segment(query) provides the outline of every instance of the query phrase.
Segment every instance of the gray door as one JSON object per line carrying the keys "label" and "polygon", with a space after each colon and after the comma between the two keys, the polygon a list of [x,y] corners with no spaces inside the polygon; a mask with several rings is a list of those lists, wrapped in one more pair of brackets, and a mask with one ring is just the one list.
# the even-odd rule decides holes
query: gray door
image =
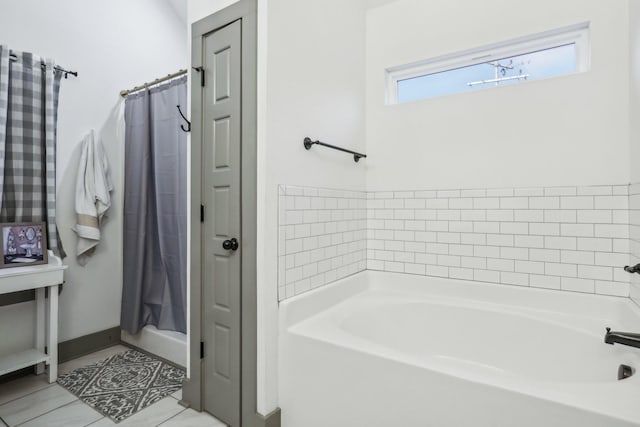
{"label": "gray door", "polygon": [[242,250],[241,227],[241,157],[241,20],[231,24],[203,37],[203,63],[205,75],[205,85],[203,89],[203,121],[202,198],[205,209],[202,263],[203,261],[204,365],[203,375],[204,393],[204,409],[232,427],[240,426],[241,296],[241,256]]}

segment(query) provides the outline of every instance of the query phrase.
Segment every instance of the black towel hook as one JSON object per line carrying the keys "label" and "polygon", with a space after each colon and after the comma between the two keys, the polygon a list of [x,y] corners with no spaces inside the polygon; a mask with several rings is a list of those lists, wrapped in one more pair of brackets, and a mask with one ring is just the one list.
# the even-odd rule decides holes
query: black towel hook
{"label": "black towel hook", "polygon": [[186,130],[183,124],[180,125],[181,129],[185,132],[190,132],[191,130],[191,123],[185,116],[182,112],[180,106],[181,105],[177,105],[177,108],[182,118],[186,121],[188,126],[187,126]]}

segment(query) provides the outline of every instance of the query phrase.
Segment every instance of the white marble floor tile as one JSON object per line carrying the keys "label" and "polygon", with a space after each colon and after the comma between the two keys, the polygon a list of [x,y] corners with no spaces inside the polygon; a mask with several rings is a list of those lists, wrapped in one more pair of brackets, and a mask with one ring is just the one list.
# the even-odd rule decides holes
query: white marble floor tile
{"label": "white marble floor tile", "polygon": [[12,427],[39,416],[59,407],[78,399],[59,385],[55,384],[51,386],[11,401],[0,406],[0,416],[9,427]]}
{"label": "white marble floor tile", "polygon": [[173,397],[178,400],[181,400],[182,398],[182,389],[179,389],[179,390],[172,394],[170,395]]}
{"label": "white marble floor tile", "polygon": [[183,427],[187,426],[192,427],[225,427],[227,425],[205,412],[198,412],[192,409],[188,409],[159,425],[159,427]]}
{"label": "white marble floor tile", "polygon": [[117,424],[108,418],[102,419],[95,423],[90,425],[92,427],[106,427],[110,426],[127,427],[155,427],[185,410],[185,408],[179,405],[175,399],[171,397],[166,397]]}
{"label": "white marble floor tile", "polygon": [[107,417],[103,417],[97,421],[88,425],[87,427],[109,427],[115,426],[119,425],[115,423]]}
{"label": "white marble floor tile", "polygon": [[0,385],[0,405],[34,392],[53,385],[48,383],[46,374],[41,375],[31,375],[20,378],[14,380]]}
{"label": "white marble floor tile", "polygon": [[131,348],[121,345],[116,345],[69,361],[58,365],[58,374],[61,375],[65,374],[75,369],[97,362],[115,354],[127,351]]}
{"label": "white marble floor tile", "polygon": [[104,416],[96,411],[88,405],[79,400],[73,402],[33,419],[19,426],[20,427],[83,427],[104,417]]}

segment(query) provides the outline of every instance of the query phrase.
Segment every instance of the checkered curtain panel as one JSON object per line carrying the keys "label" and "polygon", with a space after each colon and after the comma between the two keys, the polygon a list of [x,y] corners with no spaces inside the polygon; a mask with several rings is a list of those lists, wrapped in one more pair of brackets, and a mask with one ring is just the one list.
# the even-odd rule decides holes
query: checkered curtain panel
{"label": "checkered curtain panel", "polygon": [[53,62],[25,52],[10,51],[6,46],[0,46],[0,162],[3,170],[0,176],[0,222],[29,222],[46,221],[48,229],[48,247],[58,255],[65,255],[57,233],[56,220],[56,133],[58,98],[61,77],[62,73],[54,69]]}

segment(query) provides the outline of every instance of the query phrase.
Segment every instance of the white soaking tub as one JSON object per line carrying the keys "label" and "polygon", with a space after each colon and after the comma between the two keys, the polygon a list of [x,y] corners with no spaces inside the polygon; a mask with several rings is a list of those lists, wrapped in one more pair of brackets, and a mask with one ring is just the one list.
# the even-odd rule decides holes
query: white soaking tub
{"label": "white soaking tub", "polygon": [[280,303],[280,403],[283,427],[373,427],[378,426],[489,427],[601,427],[640,426],[640,373],[624,380],[617,380],[618,366],[624,364],[640,370],[640,349],[604,344],[605,327],[628,332],[640,332],[640,311],[629,299],[368,271]]}

